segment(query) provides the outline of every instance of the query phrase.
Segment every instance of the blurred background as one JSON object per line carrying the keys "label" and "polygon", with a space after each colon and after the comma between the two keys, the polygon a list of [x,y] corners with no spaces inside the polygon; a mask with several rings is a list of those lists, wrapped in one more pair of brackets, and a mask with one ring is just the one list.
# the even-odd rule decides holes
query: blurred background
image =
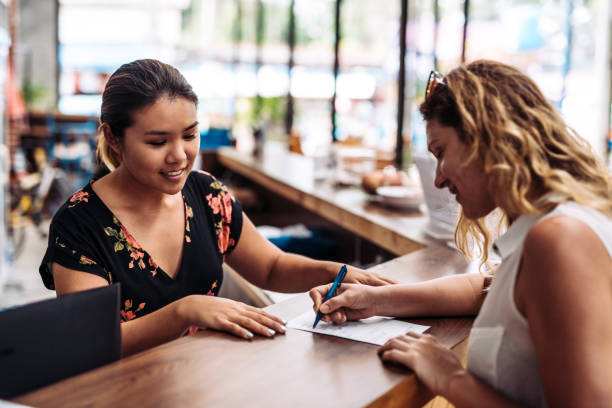
{"label": "blurred background", "polygon": [[[156,58],[180,68],[198,95],[203,152],[214,151],[218,146],[233,145],[239,152],[253,153],[262,139],[285,143],[291,151],[311,157],[325,156],[332,145],[339,144],[366,149],[379,160],[403,170],[411,165],[413,155],[426,150],[424,126],[417,110],[431,69],[444,73],[459,64],[480,58],[494,59],[515,65],[534,79],[571,126],[587,139],[601,159],[611,163],[611,37],[612,7],[610,0],[105,0],[0,0],[0,108],[4,113],[1,120],[0,155],[2,166],[0,173],[0,307],[41,296],[36,270],[46,246],[45,237],[49,219],[60,204],[94,174],[97,121],[105,81],[119,65],[140,58]],[[32,284],[14,280],[26,268],[33,277]]]}

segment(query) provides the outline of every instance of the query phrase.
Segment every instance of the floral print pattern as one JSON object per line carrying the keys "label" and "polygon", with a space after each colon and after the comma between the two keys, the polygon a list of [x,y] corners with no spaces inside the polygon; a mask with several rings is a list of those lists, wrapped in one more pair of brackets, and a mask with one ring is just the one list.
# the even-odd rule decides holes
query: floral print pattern
{"label": "floral print pattern", "polygon": [[70,204],[67,206],[70,208],[74,207],[77,204],[83,202],[88,202],[89,193],[84,191],[81,189],[74,193],[70,199],[69,200]]}
{"label": "floral print pattern", "polygon": [[113,277],[111,273],[108,269],[104,268],[103,269],[107,276],[107,278],[106,278],[109,283],[109,285],[113,283]]}
{"label": "floral print pattern", "polygon": [[[104,231],[107,236],[115,238],[114,249],[115,252],[120,252],[124,250],[128,251],[131,259],[128,265],[128,268],[133,269],[135,266],[135,262],[141,270],[145,270],[146,266],[143,259],[145,254],[142,248],[116,217],[113,217],[114,224],[120,228],[116,229],[111,227],[104,228]],[[157,271],[157,266],[156,264],[151,272],[154,276]]]}
{"label": "floral print pattern", "polygon": [[[91,183],[72,195],[57,213],[50,228],[50,245],[40,266],[41,276],[46,287],[53,290],[55,286],[50,266],[53,261],[72,269],[94,274],[103,278],[110,283],[121,282],[122,300],[120,314],[121,322],[129,321],[168,305],[169,299],[196,294],[217,296],[222,278],[222,263],[226,255],[235,245],[240,235],[242,220],[241,207],[232,197],[227,188],[208,173],[200,171],[190,175],[183,191],[183,199],[185,227],[182,265],[177,278],[167,276],[155,261],[97,196]],[[199,330],[196,326],[187,330],[191,333]]]}
{"label": "floral print pattern", "polygon": [[[80,265],[97,265],[97,262],[93,260],[85,255],[81,254],[78,261]],[[106,275],[106,279],[110,285],[113,283],[113,278],[111,272],[104,268],[103,269]],[[61,248],[67,248],[66,244],[61,242],[58,235],[55,239],[55,245]],[[71,250],[72,255],[77,255],[77,250]],[[49,289],[55,289],[54,285]]]}
{"label": "floral print pattern", "polygon": [[[146,267],[145,260],[145,255],[149,257],[147,262],[152,276],[156,276],[159,267],[150,255],[146,254],[144,250],[136,240],[116,217],[113,217],[113,223],[120,228],[106,227],[104,230],[107,236],[115,238],[114,251],[119,252],[127,250],[131,259],[128,265],[128,269],[133,269],[136,265],[143,271]],[[191,240],[189,235],[191,231],[190,221],[194,216],[192,207],[188,206],[184,199],[185,215],[185,241],[190,244]]]}
{"label": "floral print pattern", "polygon": [[214,179],[209,186],[215,191],[215,194],[211,193],[207,194],[206,197],[207,202],[213,213],[215,231],[217,238],[217,243],[220,253],[224,255],[228,250],[229,247],[235,246],[235,242],[233,238],[230,238],[230,226],[232,219],[232,204],[233,198],[225,186],[220,182]]}
{"label": "floral print pattern", "polygon": [[94,265],[97,263],[84,255],[81,255],[79,261],[80,264],[87,265]]}
{"label": "floral print pattern", "polygon": [[136,316],[136,312],[138,312],[145,308],[146,303],[142,302],[138,306],[135,310],[131,310],[133,305],[131,299],[126,299],[124,302],[124,306],[122,310],[120,311],[122,322],[126,322],[135,318]]}
{"label": "floral print pattern", "polygon": [[158,265],[154,262],[152,257],[149,256],[148,264],[152,269],[151,268],[151,273],[154,277],[157,273]]}
{"label": "floral print pattern", "polygon": [[216,279],[211,286],[211,287],[206,294],[208,296],[215,296],[215,294],[213,290],[218,286],[218,282]]}
{"label": "floral print pattern", "polygon": [[64,243],[60,242],[59,237],[58,235],[55,240],[55,244],[60,247],[62,248],[66,248],[66,245]]}
{"label": "floral print pattern", "polygon": [[188,206],[184,197],[183,195],[183,199],[185,208],[185,239],[186,243],[190,243],[191,241],[190,235],[191,230],[190,226],[189,219],[194,217],[194,215],[192,207]]}

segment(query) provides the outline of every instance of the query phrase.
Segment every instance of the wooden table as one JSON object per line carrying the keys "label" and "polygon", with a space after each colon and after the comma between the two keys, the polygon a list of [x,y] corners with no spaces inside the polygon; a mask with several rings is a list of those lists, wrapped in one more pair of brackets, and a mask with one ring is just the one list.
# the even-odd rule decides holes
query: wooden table
{"label": "wooden table", "polygon": [[[251,341],[245,341],[220,332],[205,331],[173,341],[114,363],[15,398],[15,402],[42,407],[123,406],[152,407],[229,407],[255,406],[270,407],[298,407],[331,406],[338,407],[379,406],[396,407],[420,406],[432,397],[430,392],[407,370],[382,364],[376,354],[377,346],[313,333],[289,329],[286,335],[278,335],[273,339],[257,338]],[[457,252],[442,246],[435,245],[377,266],[372,269],[405,282],[414,282],[467,271],[473,268]],[[433,326],[430,330],[443,344],[456,350],[461,349],[472,322],[472,318],[441,318],[437,319],[409,319],[413,322]],[[268,307],[269,311],[285,318],[295,317],[312,305],[305,293],[291,299]]]}
{"label": "wooden table", "polygon": [[385,208],[378,203],[372,202],[367,194],[358,187],[338,187],[326,180],[315,180],[313,159],[288,152],[283,144],[267,143],[264,147],[262,156],[258,158],[237,152],[234,148],[221,148],[218,152],[219,162],[224,166],[250,179],[256,183],[356,234],[371,241],[394,254],[401,255],[420,249],[434,242],[423,233],[423,227],[427,222],[427,216],[418,210],[410,211]]}

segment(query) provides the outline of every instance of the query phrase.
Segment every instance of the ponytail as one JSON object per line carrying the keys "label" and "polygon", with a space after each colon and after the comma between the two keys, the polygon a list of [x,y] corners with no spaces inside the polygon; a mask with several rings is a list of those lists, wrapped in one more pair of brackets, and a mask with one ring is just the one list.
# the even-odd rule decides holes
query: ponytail
{"label": "ponytail", "polygon": [[96,151],[96,155],[99,161],[107,167],[109,171],[115,170],[121,163],[121,156],[108,144],[101,125],[98,130],[97,145]]}

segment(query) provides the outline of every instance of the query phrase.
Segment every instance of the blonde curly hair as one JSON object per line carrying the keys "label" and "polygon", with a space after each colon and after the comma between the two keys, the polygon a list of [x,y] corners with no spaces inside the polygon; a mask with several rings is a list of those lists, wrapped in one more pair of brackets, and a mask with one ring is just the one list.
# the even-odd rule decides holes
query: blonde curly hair
{"label": "blonde curly hair", "polygon": [[[421,104],[420,111],[426,121],[435,120],[443,126],[451,126],[456,130],[461,141],[471,148],[470,162],[478,159],[487,177],[489,193],[493,196],[502,213],[500,228],[521,215],[547,213],[560,203],[571,201],[597,209],[612,218],[612,180],[610,174],[585,141],[565,123],[558,111],[549,103],[533,81],[515,68],[495,61],[479,60],[451,70],[444,78],[442,85],[436,86],[427,100]],[[456,246],[466,255],[470,257],[477,253],[484,264],[487,259],[494,232],[488,228],[485,217],[475,220],[468,219],[461,213],[455,233]]]}

